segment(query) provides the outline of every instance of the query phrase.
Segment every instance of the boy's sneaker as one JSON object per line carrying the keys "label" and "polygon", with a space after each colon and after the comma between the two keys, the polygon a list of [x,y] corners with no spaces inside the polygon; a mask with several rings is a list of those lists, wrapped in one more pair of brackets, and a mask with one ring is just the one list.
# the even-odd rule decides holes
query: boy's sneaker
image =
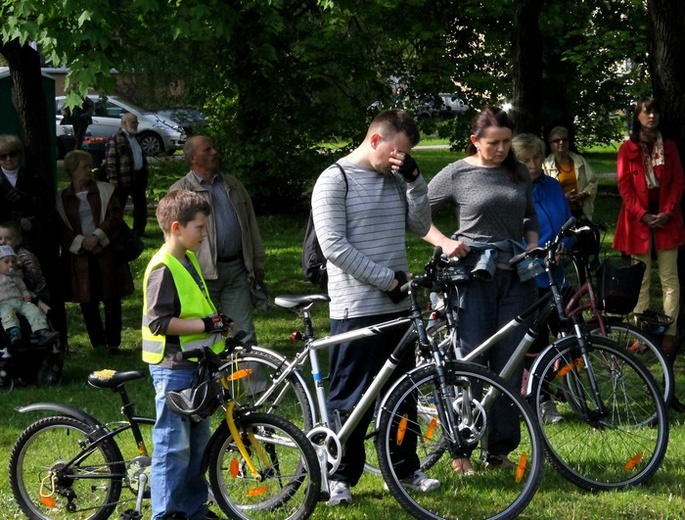
{"label": "boy's sneaker", "polygon": [[345,482],[331,480],[329,484],[330,492],[330,499],[326,502],[327,506],[348,505],[352,504],[352,496],[348,484]]}
{"label": "boy's sneaker", "polygon": [[557,424],[563,420],[563,416],[561,416],[556,407],[553,401],[549,400],[543,402],[540,406],[540,414],[543,424]]}
{"label": "boy's sneaker", "polygon": [[400,482],[405,489],[424,492],[428,492],[438,488],[441,484],[440,481],[429,477],[421,471],[417,470],[411,476],[401,480]]}

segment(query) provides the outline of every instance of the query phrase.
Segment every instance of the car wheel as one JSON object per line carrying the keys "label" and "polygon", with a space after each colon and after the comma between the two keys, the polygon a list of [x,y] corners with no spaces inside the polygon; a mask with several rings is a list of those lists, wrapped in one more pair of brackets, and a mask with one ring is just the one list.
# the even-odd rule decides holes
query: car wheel
{"label": "car wheel", "polygon": [[146,132],[141,134],[139,138],[139,142],[144,153],[148,156],[155,156],[161,154],[164,150],[164,145],[163,141],[159,135],[150,132]]}

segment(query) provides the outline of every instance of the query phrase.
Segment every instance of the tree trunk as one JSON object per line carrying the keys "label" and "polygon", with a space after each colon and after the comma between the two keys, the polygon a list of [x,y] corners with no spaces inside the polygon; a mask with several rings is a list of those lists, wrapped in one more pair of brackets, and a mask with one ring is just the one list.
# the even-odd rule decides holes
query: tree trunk
{"label": "tree trunk", "polygon": [[[35,188],[41,191],[41,197],[48,205],[55,200],[56,182],[54,174],[54,156],[55,145],[49,125],[55,125],[55,118],[49,119],[43,87],[40,58],[36,50],[27,45],[22,45],[16,40],[8,42],[0,42],[0,53],[7,59],[13,84],[13,98],[21,126],[21,136],[25,149],[25,167],[38,175],[41,180],[40,185]],[[62,290],[63,281],[59,269],[59,250],[55,222],[51,219],[44,223],[46,230],[41,240],[42,253],[39,258],[42,270],[50,291],[51,321],[60,334],[65,349],[68,343],[64,297]]]}
{"label": "tree trunk", "polygon": [[661,125],[664,135],[676,140],[679,148],[681,160],[685,159],[685,3],[680,0],[648,0],[648,37],[650,68],[654,96],[658,99],[662,108]]}
{"label": "tree trunk", "polygon": [[48,120],[48,115],[43,88],[40,57],[36,50],[27,45],[22,45],[16,40],[0,44],[0,52],[7,60],[14,89],[14,96],[15,106],[22,128],[22,133],[21,137],[25,147],[25,162],[28,169],[39,174],[43,181],[41,188],[46,200],[54,199],[55,180],[52,173],[54,168],[52,164],[54,145],[48,124],[55,124],[54,120]]}
{"label": "tree trunk", "polygon": [[543,0],[517,0],[514,26],[512,55],[514,71],[513,76],[513,116],[517,133],[527,132],[539,135],[541,131],[541,101],[543,50],[542,38],[539,28],[539,19]]}

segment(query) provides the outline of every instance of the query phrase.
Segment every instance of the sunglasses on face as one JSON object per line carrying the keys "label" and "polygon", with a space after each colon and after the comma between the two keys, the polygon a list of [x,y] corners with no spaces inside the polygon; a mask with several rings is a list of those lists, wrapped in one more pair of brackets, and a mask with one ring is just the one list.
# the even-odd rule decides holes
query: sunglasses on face
{"label": "sunglasses on face", "polygon": [[6,153],[4,154],[0,154],[0,160],[7,160],[12,158],[16,158],[19,154],[19,153],[15,151],[13,152]]}
{"label": "sunglasses on face", "polygon": [[568,138],[559,138],[549,141],[553,144],[560,144],[564,142],[568,142]]}

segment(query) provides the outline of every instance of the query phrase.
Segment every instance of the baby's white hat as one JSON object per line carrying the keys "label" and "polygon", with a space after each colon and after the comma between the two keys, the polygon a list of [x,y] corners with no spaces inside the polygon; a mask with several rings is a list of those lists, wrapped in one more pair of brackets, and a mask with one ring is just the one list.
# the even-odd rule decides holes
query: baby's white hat
{"label": "baby's white hat", "polygon": [[0,248],[0,258],[3,258],[9,256],[16,256],[16,254],[12,247],[7,245],[1,245]]}

